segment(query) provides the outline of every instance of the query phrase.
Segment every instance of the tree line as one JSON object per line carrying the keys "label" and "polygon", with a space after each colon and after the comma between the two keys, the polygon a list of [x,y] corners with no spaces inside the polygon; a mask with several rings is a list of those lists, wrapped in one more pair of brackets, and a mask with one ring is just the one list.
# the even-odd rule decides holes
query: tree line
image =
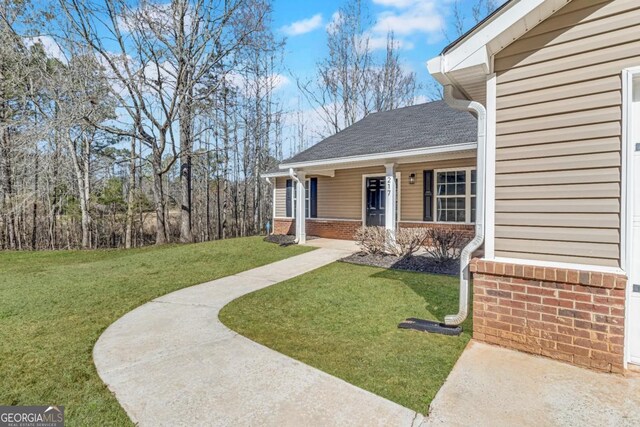
{"label": "tree line", "polygon": [[[272,214],[270,184],[260,177],[289,154],[284,141],[289,137],[293,151],[304,148],[310,137],[301,118],[301,106],[294,112],[277,90],[283,79],[282,64],[286,41],[273,30],[270,0],[173,0],[169,3],[149,0],[58,0],[46,6],[21,0],[0,0],[0,249],[25,250],[134,247],[172,242],[190,243],[263,233]],[[328,56],[317,64],[317,77],[298,83],[301,93],[326,125],[322,136],[330,135],[372,112],[413,104],[418,89],[415,74],[402,68],[393,34],[389,34],[385,55],[374,57],[362,27],[361,0],[348,0],[327,31]]]}

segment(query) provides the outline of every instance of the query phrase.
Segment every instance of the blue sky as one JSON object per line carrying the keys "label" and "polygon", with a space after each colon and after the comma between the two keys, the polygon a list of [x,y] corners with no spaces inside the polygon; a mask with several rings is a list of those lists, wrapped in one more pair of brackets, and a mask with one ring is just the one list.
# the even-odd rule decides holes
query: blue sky
{"label": "blue sky", "polygon": [[[427,60],[437,55],[456,35],[452,25],[453,0],[363,0],[363,4],[368,10],[371,23],[369,27],[372,47],[384,48],[386,30],[393,30],[397,39],[401,42],[401,57],[408,68],[416,71],[421,81],[427,81],[428,75],[425,64]],[[286,37],[287,41],[284,63],[286,70],[298,76],[307,76],[312,75],[315,63],[321,60],[326,53],[326,26],[331,20],[333,15],[346,0],[305,1],[301,0],[275,0],[273,8],[274,27],[278,35]],[[471,12],[472,0],[460,0],[459,5],[468,18],[467,27],[471,26]]]}
{"label": "blue sky", "polygon": [[[438,55],[444,46],[457,37],[453,28],[453,14],[454,0],[363,0],[363,6],[367,9],[370,22],[368,28],[371,46],[380,48],[376,53],[383,55],[387,30],[392,30],[401,44],[400,56],[404,66],[417,73],[418,81],[426,86],[431,80],[425,65],[427,60]],[[282,85],[281,92],[286,110],[292,110],[296,108],[299,95],[294,78],[310,79],[314,74],[315,64],[323,59],[327,53],[326,44],[326,27],[335,12],[344,4],[346,0],[274,0],[273,9],[273,27],[278,35],[286,38],[283,73],[288,81]],[[459,8],[467,18],[465,25],[468,29],[472,24],[471,9],[476,0],[459,0]],[[426,88],[419,93],[421,100],[429,94]],[[313,117],[307,117],[313,122]]]}

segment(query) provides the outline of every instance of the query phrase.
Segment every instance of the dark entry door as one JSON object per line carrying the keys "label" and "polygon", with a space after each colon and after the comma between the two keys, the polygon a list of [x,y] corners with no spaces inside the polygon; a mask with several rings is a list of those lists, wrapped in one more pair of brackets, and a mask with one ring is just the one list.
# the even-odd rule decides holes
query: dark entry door
{"label": "dark entry door", "polygon": [[366,226],[385,226],[385,177],[373,177],[366,179]]}

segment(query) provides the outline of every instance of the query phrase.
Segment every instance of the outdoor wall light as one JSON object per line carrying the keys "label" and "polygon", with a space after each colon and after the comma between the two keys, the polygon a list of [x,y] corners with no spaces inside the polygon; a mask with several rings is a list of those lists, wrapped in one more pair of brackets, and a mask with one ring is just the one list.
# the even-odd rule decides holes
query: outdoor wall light
{"label": "outdoor wall light", "polygon": [[414,185],[416,181],[416,175],[415,173],[411,173],[409,176],[409,184]]}

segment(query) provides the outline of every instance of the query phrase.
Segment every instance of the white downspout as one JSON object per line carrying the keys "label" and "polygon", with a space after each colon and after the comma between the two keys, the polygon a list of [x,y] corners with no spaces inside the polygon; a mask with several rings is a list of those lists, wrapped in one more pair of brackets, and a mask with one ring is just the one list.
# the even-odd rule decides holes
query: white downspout
{"label": "white downspout", "polygon": [[301,226],[300,221],[298,217],[300,216],[298,211],[299,195],[297,194],[299,186],[301,183],[293,168],[289,168],[289,176],[296,184],[294,191],[296,192],[296,199],[298,203],[292,207],[296,212],[296,219],[295,217],[296,225],[296,233],[294,242],[297,244],[300,243],[301,230]]}
{"label": "white downspout", "polygon": [[466,111],[474,112],[477,117],[478,126],[477,145],[477,159],[476,172],[477,176],[475,236],[467,246],[462,250],[460,260],[460,283],[459,310],[457,314],[445,316],[444,321],[446,325],[459,325],[466,320],[469,310],[469,266],[472,254],[483,244],[485,235],[485,203],[486,167],[486,110],[483,105],[475,101],[456,99],[453,94],[453,86],[447,85],[444,89],[444,101],[453,108]]}

